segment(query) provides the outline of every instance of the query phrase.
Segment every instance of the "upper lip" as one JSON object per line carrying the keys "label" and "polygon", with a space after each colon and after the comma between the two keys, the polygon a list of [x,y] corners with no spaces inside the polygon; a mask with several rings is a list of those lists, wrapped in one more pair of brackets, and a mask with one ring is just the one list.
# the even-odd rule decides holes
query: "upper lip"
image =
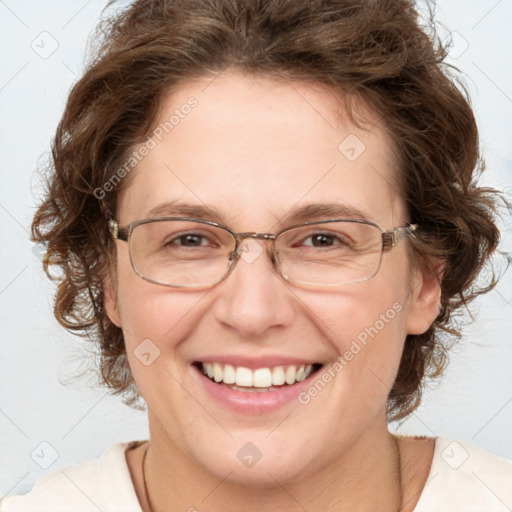
{"label": "upper lip", "polygon": [[251,369],[280,366],[297,366],[313,364],[322,364],[320,360],[316,359],[293,357],[282,355],[273,355],[253,357],[249,357],[241,355],[223,355],[219,354],[208,356],[200,357],[194,360],[194,362],[209,363],[220,363],[229,364],[235,367],[245,367]]}

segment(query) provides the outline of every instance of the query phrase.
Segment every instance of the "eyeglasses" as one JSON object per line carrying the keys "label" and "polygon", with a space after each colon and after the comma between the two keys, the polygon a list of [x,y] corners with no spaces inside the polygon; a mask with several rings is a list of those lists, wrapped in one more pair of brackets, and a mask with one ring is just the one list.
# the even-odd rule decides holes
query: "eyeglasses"
{"label": "eyeglasses", "polygon": [[[332,287],[365,281],[374,277],[380,268],[383,252],[390,250],[406,235],[414,232],[419,227],[415,224],[400,226],[385,232],[375,223],[364,220],[351,220],[330,219],[290,226],[274,234],[250,232],[237,233],[225,226],[214,222],[185,217],[168,217],[138,220],[123,228],[113,219],[109,220],[109,230],[114,238],[128,243],[131,263],[134,270],[141,278],[159,285],[186,288],[210,287],[225,279],[233,269],[240,257],[250,264],[265,250],[254,239],[271,241],[271,261],[278,272],[288,282],[315,288]],[[242,244],[247,238],[252,240]]]}

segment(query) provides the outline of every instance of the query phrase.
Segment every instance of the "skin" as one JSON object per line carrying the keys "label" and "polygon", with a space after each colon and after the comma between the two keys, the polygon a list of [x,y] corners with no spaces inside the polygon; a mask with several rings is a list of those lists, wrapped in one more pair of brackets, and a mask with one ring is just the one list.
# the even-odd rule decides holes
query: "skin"
{"label": "skin", "polygon": [[[305,289],[282,281],[264,252],[249,264],[241,259],[228,278],[209,290],[186,290],[153,285],[137,276],[130,265],[127,243],[117,241],[117,273],[107,284],[106,309],[112,321],[123,329],[130,364],[138,389],[148,405],[150,439],[146,465],[146,479],[154,511],[196,510],[213,512],[240,509],[247,511],[397,511],[399,502],[397,450],[386,423],[386,400],[397,372],[406,335],[424,332],[434,320],[439,308],[440,288],[433,276],[410,265],[405,239],[385,255],[375,278],[331,291]],[[140,163],[120,195],[117,218],[122,226],[147,217],[150,208],[174,199],[217,207],[224,224],[237,231],[275,232],[280,228],[279,220],[294,207],[314,203],[339,202],[359,209],[386,230],[409,222],[395,179],[392,147],[381,122],[361,104],[358,109],[367,119],[366,131],[355,127],[344,114],[340,98],[328,89],[312,84],[286,82],[229,71],[214,79],[207,77],[181,84],[161,105],[160,121],[164,122],[193,95],[199,103]],[[275,412],[258,415],[240,414],[216,405],[199,384],[191,363],[205,355],[224,354],[251,355],[287,354],[329,364],[346,352],[357,335],[373,324],[397,302],[402,309],[307,406],[294,401]],[[425,483],[433,453],[433,439],[401,439],[400,446],[406,510],[412,510]],[[149,510],[143,490],[141,463],[144,445],[127,454],[127,460],[143,509]],[[356,134],[367,148],[355,161],[349,161],[337,148],[349,134]],[[147,338],[160,349],[160,356],[147,367],[136,358],[133,350]],[[263,455],[256,465],[247,469],[235,455],[248,441],[256,445]]]}

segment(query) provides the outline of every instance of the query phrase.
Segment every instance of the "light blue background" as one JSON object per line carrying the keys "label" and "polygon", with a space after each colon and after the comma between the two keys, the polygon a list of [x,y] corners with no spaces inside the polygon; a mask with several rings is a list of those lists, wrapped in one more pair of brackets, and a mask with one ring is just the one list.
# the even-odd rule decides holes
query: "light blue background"
{"label": "light blue background", "polygon": [[[110,443],[148,437],[145,413],[133,411],[94,386],[94,379],[70,387],[61,384],[69,374],[88,365],[72,360],[82,353],[80,347],[86,343],[65,332],[53,318],[51,300],[53,287],[44,276],[28,232],[41,186],[34,173],[39,158],[44,162],[69,89],[81,72],[86,39],[106,2],[102,0],[76,1],[0,0],[0,230],[1,234],[0,285],[1,334],[0,341],[0,494],[26,492],[40,476],[71,464],[100,455]],[[449,369],[441,383],[426,390],[423,404],[398,431],[409,434],[442,435],[466,441],[512,459],[512,271],[508,271],[497,289],[478,301],[474,308],[476,323],[465,331],[465,337],[453,352]],[[512,0],[494,1],[443,0],[438,3],[437,16],[454,35],[450,61],[464,71],[481,132],[481,140],[488,167],[485,183],[505,190],[512,201],[511,121],[512,117]],[[512,250],[512,220],[509,214],[503,222],[503,249]],[[36,453],[44,449],[47,458],[38,462],[49,467],[43,469],[30,454],[37,448]],[[52,449],[41,442],[47,442],[56,450],[54,462],[51,458]]]}

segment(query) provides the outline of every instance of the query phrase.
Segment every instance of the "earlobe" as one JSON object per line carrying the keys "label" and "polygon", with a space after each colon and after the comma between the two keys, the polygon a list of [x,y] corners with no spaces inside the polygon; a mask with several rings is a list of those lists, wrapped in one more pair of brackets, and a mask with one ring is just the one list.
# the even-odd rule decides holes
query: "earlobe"
{"label": "earlobe", "polygon": [[104,304],[104,309],[108,317],[113,324],[120,328],[121,326],[121,319],[119,313],[117,295],[114,284],[114,280],[110,272],[103,280],[103,288],[104,292],[103,297]]}
{"label": "earlobe", "polygon": [[407,330],[407,334],[421,334],[428,330],[439,314],[441,301],[441,283],[444,266],[444,262],[438,262],[437,264],[417,270],[417,279],[414,280],[413,287],[411,291],[411,301],[408,312],[406,326]]}

